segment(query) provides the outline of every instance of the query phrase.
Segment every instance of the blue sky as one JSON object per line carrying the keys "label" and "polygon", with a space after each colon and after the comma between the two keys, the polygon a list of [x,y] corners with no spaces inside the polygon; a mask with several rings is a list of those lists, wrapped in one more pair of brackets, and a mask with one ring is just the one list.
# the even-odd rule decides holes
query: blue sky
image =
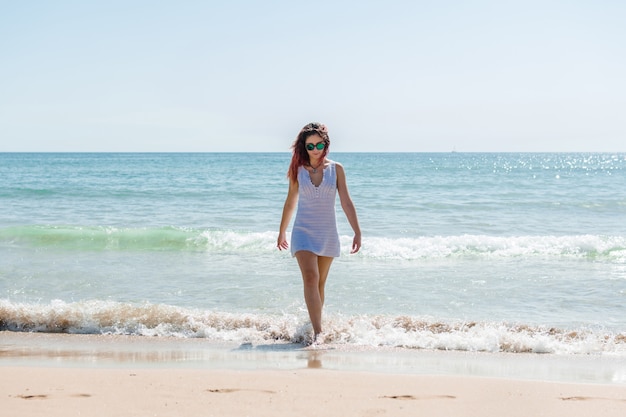
{"label": "blue sky", "polygon": [[22,1],[0,0],[0,151],[287,151],[300,127],[312,120],[327,123],[334,151],[401,151],[424,152],[452,151],[626,151],[626,1],[394,1],[155,1]]}

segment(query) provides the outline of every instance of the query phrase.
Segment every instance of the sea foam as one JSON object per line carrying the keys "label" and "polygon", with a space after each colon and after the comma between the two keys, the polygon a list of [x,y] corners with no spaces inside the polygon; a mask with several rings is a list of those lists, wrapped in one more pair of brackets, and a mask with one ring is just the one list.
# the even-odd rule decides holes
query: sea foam
{"label": "sea foam", "polygon": [[[229,253],[235,251],[245,253],[267,253],[275,250],[276,231],[252,232],[228,230],[211,230],[176,227],[132,228],[122,228],[107,226],[58,226],[32,225],[0,229],[0,245],[68,250],[111,251],[183,251]],[[580,235],[497,236],[464,234],[451,236],[418,236],[393,238],[366,236],[359,256],[366,258],[414,260],[452,258],[493,258],[538,257],[560,257],[610,261],[618,263],[626,261],[626,236]],[[340,240],[345,253],[349,252],[352,236],[343,235]]]}
{"label": "sea foam", "polygon": [[[58,333],[91,334],[105,334],[194,338],[203,338],[218,342],[267,344],[272,343],[306,343],[310,336],[310,324],[302,311],[273,315],[218,312],[156,304],[135,304],[104,301],[93,301],[73,303],[54,301],[48,304],[29,304],[0,300],[0,330]],[[616,333],[600,328],[563,329],[552,327],[532,326],[521,323],[446,321],[428,317],[373,315],[346,316],[331,313],[325,320],[324,343],[357,347],[396,347],[412,349],[522,353],[599,354],[626,356],[626,333]]]}

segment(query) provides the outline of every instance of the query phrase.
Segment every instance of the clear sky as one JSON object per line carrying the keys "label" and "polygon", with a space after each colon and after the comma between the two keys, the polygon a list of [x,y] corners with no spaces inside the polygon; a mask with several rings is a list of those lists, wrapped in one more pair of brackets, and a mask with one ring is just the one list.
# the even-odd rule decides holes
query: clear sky
{"label": "clear sky", "polygon": [[369,1],[365,0],[272,1],[44,0],[0,0],[0,151],[287,151],[301,126],[313,120],[328,124],[333,151],[565,151],[626,152],[626,1],[620,0]]}

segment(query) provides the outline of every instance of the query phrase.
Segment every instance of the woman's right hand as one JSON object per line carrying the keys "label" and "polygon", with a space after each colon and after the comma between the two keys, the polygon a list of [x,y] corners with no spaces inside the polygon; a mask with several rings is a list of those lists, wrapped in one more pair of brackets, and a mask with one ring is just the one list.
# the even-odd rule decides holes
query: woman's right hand
{"label": "woman's right hand", "polygon": [[286,234],[284,233],[279,233],[279,235],[277,241],[277,248],[280,250],[284,250],[288,249],[289,245],[286,238]]}

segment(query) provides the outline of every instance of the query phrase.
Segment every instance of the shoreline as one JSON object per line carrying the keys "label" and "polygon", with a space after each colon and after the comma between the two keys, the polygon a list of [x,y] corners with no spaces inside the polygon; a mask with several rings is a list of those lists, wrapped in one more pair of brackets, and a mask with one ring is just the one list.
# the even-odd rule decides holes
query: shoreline
{"label": "shoreline", "polygon": [[287,370],[320,369],[332,371],[403,375],[429,375],[494,378],[549,382],[619,385],[626,386],[626,357],[603,355],[567,355],[524,353],[502,353],[426,350],[337,345],[332,344],[309,347],[300,344],[270,343],[260,345],[217,343],[202,339],[163,337],[46,333],[0,331],[0,369],[9,366],[113,369],[131,367],[145,369],[187,369],[244,371],[263,370],[274,371]]}
{"label": "shoreline", "polygon": [[156,415],[179,416],[317,416],[321,413],[329,417],[390,415],[396,417],[423,415],[435,416],[525,417],[532,415],[583,417],[591,416],[620,417],[626,413],[626,365],[620,358],[559,358],[553,355],[383,350],[344,350],[331,346],[312,349],[297,345],[215,345],[201,339],[172,339],[130,336],[46,334],[0,332],[0,405],[7,415],[64,417],[76,415],[116,417]]}

